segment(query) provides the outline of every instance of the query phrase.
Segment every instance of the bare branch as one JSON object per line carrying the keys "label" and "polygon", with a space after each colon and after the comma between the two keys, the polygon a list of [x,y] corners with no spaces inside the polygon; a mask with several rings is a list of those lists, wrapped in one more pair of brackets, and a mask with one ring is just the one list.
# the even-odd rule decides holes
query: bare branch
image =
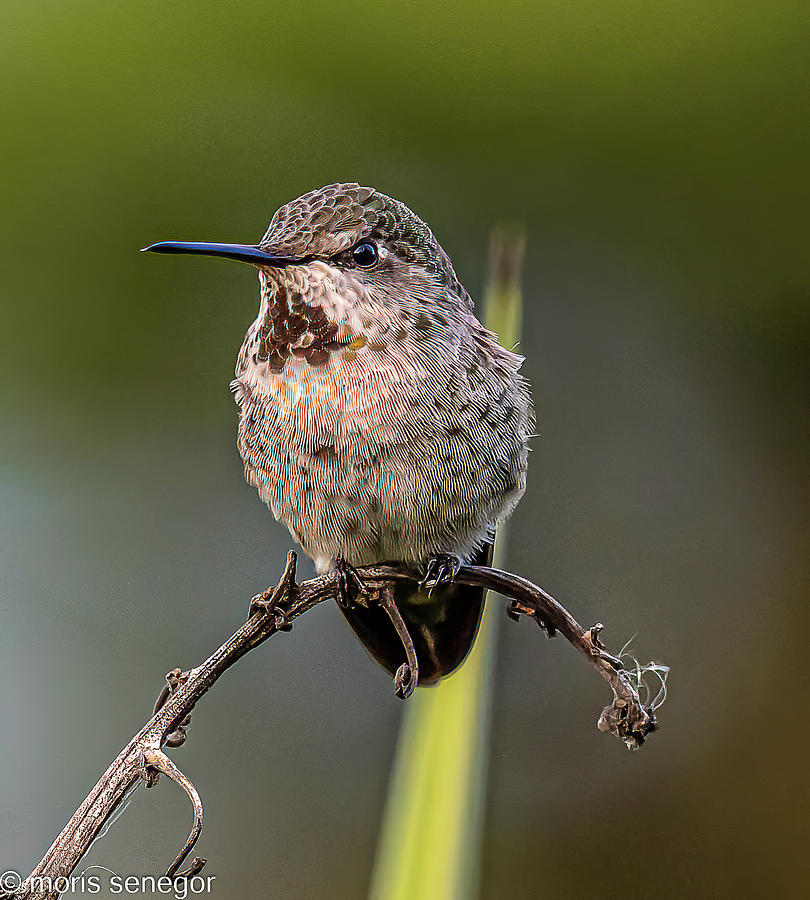
{"label": "bare branch", "polygon": [[[248,620],[201,664],[185,673],[177,669],[170,672],[153,714],[116,757],[54,841],[31,875],[13,893],[0,895],[18,900],[52,900],[60,895],[56,886],[65,882],[132,787],[142,778],[150,787],[161,772],[183,788],[193,804],[194,823],[185,844],[167,870],[168,877],[187,878],[199,872],[206,861],[198,856],[184,872],[178,871],[197,841],[203,825],[203,807],[198,791],[163,751],[162,746],[180,746],[194,705],[235,662],[276,632],[289,630],[292,621],[316,605],[337,595],[339,576],[333,572],[298,585],[295,581],[296,553],[289,552],[283,575],[276,586],[251,600]],[[558,632],[589,659],[614,692],[613,702],[602,711],[597,727],[615,735],[631,749],[636,749],[656,726],[654,710],[661,695],[647,707],[639,698],[643,668],[626,671],[620,659],[607,653],[599,639],[601,624],[585,630],[564,607],[542,589],[517,575],[486,567],[462,566],[454,578],[457,582],[485,587],[511,599],[508,612],[514,619],[523,613],[538,622],[550,636]],[[396,580],[421,581],[423,573],[416,568],[395,564],[381,564],[357,569],[365,585],[380,597]],[[664,682],[666,667],[646,667]],[[399,693],[407,695],[412,687],[399,684]],[[408,668],[416,670],[416,660],[408,658]]]}
{"label": "bare branch", "polygon": [[194,859],[189,869],[181,873],[178,871],[183,862],[194,846],[202,830],[203,818],[203,808],[201,799],[195,786],[177,767],[169,757],[161,750],[147,749],[144,754],[144,764],[164,774],[181,787],[188,795],[193,807],[194,815],[193,825],[186,842],[169,868],[166,873],[168,877],[190,877],[193,872],[199,872],[207,860],[198,857]]}

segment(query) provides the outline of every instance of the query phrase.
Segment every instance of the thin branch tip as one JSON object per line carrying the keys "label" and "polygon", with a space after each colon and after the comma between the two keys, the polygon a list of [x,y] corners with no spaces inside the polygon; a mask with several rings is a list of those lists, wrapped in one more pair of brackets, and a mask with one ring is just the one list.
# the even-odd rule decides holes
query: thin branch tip
{"label": "thin branch tip", "polygon": [[167,776],[185,791],[192,804],[194,816],[193,824],[188,837],[185,843],[166,872],[167,877],[190,877],[200,871],[206,860],[202,858],[195,858],[188,870],[183,873],[179,873],[180,867],[197,842],[203,826],[203,806],[199,793],[194,785],[161,749],[146,748],[143,753],[145,773],[153,769]]}

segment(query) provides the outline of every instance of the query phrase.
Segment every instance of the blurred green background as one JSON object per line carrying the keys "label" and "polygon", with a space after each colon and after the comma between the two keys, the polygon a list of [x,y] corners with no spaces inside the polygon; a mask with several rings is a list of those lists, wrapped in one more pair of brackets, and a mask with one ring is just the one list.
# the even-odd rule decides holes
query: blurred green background
{"label": "blurred green background", "polygon": [[[661,731],[635,756],[595,730],[594,719],[609,698],[587,665],[561,640],[548,643],[530,623],[501,628],[481,887],[483,898],[796,896],[806,872],[807,778],[805,511],[808,263],[806,5],[796,2],[611,2],[342,4],[37,2],[0,12],[0,107],[4,124],[0,320],[0,699],[4,735],[0,782],[0,868],[28,870],[151,706],[166,670],[197,663],[244,615],[249,597],[275,579],[290,541],[242,479],[234,442],[236,411],[227,389],[235,355],[258,302],[254,272],[225,262],[139,255],[138,248],[161,238],[255,241],[280,203],[326,182],[355,180],[401,198],[431,224],[472,295],[481,297],[489,229],[496,220],[522,220],[528,231],[523,349],[540,419],[526,497],[512,520],[510,566],[555,593],[583,622],[604,621],[612,650],[637,632],[636,653],[673,666]],[[174,756],[203,792],[208,820],[200,846],[220,897],[359,898],[366,891],[401,710],[385,674],[370,662],[334,609],[324,606],[239,664],[196,710],[189,743]],[[164,781],[133,803],[86,860],[125,874],[155,872],[169,862],[190,824],[186,798]]]}

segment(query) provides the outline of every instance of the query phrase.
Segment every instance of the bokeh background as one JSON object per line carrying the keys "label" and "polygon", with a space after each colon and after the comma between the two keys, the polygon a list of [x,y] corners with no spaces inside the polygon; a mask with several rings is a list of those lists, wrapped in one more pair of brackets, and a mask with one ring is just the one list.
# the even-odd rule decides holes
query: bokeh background
{"label": "bokeh background", "polygon": [[[530,623],[501,626],[483,862],[483,898],[796,896],[807,869],[806,519],[807,249],[806,8],[797,1],[446,3],[108,2],[31,0],[0,12],[3,208],[0,226],[0,675],[3,733],[0,769],[0,868],[28,870],[151,706],[166,670],[200,661],[244,615],[249,597],[275,579],[290,540],[243,481],[234,441],[236,410],[228,391],[234,358],[258,300],[253,270],[220,261],[140,255],[137,249],[160,238],[255,241],[280,203],[327,182],[354,179],[401,198],[431,224],[473,296],[482,296],[489,230],[495,221],[524,221],[528,233],[523,348],[540,418],[527,495],[512,520],[510,566],[553,591],[585,622],[604,620],[613,650],[637,632],[636,654],[673,667],[660,732],[635,756],[593,727],[606,698],[602,683],[563,641],[547,642]],[[203,792],[208,820],[200,846],[220,897],[359,898],[366,891],[401,712],[386,675],[369,661],[334,608],[323,606],[239,664],[197,708],[188,744],[174,755]],[[190,825],[186,798],[163,780],[149,795],[143,789],[86,860],[121,873],[156,872],[171,859]]]}

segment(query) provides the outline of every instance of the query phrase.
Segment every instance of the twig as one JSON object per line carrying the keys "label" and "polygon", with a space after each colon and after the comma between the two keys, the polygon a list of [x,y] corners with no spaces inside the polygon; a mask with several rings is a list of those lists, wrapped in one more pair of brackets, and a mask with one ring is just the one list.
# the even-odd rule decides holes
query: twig
{"label": "twig", "polygon": [[[199,872],[206,861],[198,856],[184,872],[178,870],[195,845],[203,825],[203,808],[197,789],[160,748],[182,744],[185,726],[196,703],[231,665],[276,632],[288,630],[292,621],[322,601],[335,598],[339,576],[326,574],[298,585],[295,581],[296,554],[291,551],[278,586],[252,599],[247,621],[200,665],[182,674],[178,669],[171,672],[151,718],[121,751],[53,842],[30,876],[13,893],[0,895],[18,900],[50,900],[59,896],[59,885],[63,885],[131,788],[142,778],[150,787],[162,772],[185,790],[194,808],[194,824],[187,840],[166,873],[170,878],[187,878]],[[636,749],[656,726],[654,709],[643,704],[632,679],[619,659],[607,653],[599,640],[600,624],[585,630],[554,598],[532,583],[516,575],[486,567],[462,566],[454,579],[460,583],[483,586],[512,599],[508,612],[515,618],[522,613],[535,619],[551,635],[558,631],[588,658],[613,689],[614,699],[599,717],[598,727],[619,737],[631,749]],[[394,564],[382,564],[358,569],[366,586],[382,590],[396,580],[421,581],[423,574],[418,569]]]}

